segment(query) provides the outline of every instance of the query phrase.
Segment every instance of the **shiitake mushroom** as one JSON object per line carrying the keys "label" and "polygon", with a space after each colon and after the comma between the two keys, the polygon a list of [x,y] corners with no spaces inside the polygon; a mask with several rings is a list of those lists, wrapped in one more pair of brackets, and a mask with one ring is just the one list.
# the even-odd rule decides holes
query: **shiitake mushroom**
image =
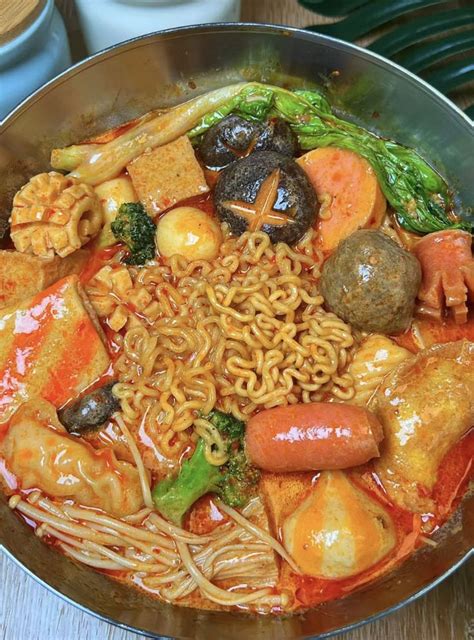
{"label": "shiitake mushroom", "polygon": [[7,218],[3,217],[0,216],[0,248],[3,248],[10,236],[9,231],[10,233],[10,226]]}
{"label": "shiitake mushroom", "polygon": [[263,123],[245,120],[239,116],[233,114],[226,117],[212,127],[204,134],[199,149],[200,158],[208,168],[221,169],[238,159],[250,154],[254,151],[271,150],[290,156],[295,155],[297,148],[296,138],[287,123],[279,119],[273,119],[267,123]]}
{"label": "shiitake mushroom", "polygon": [[223,168],[240,157],[245,154],[254,139],[260,134],[262,127],[261,123],[248,121],[236,115],[230,115],[211,127],[204,135],[199,146],[199,153],[202,160],[207,167],[217,169]]}
{"label": "shiitake mushroom", "polygon": [[114,381],[91,392],[86,394],[81,398],[58,412],[58,417],[69,433],[76,435],[82,435],[87,432],[94,431],[101,427],[112,415],[116,411],[120,409],[120,404],[117,398],[112,394],[112,389],[116,382]]}
{"label": "shiitake mushroom", "polygon": [[287,123],[282,119],[274,118],[266,124],[262,132],[256,140],[253,151],[273,151],[289,157],[295,157],[298,147],[296,137]]}
{"label": "shiitake mushroom", "polygon": [[319,206],[315,191],[305,173],[294,160],[273,151],[257,151],[246,157],[233,163],[221,172],[215,190],[215,199],[216,213],[221,221],[227,223],[233,235],[240,235],[248,230],[254,231],[261,230],[269,235],[273,243],[284,242],[291,245],[299,241],[309,227],[313,225]]}

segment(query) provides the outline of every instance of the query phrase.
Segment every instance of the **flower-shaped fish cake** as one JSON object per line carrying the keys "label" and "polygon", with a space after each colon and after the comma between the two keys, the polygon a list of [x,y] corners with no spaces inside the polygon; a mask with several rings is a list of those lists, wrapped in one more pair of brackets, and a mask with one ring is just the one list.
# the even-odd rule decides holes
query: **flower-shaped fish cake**
{"label": "flower-shaped fish cake", "polygon": [[80,248],[98,233],[102,225],[103,215],[99,199],[92,187],[57,172],[37,174],[15,194],[10,220],[12,240],[17,250],[23,253],[30,253],[40,256],[51,257],[55,254],[64,257]]}

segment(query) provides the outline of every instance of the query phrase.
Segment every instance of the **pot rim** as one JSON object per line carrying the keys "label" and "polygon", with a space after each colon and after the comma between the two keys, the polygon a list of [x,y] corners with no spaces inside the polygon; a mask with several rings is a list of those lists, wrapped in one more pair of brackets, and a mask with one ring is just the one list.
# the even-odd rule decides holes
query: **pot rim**
{"label": "pot rim", "polygon": [[[467,127],[467,131],[474,131],[474,124],[467,115],[448,98],[424,80],[397,64],[376,53],[354,44],[336,38],[299,28],[267,23],[243,22],[219,22],[185,26],[152,32],[118,43],[85,58],[58,75],[33,92],[15,107],[0,123],[0,135],[33,104],[56,87],[67,81],[83,70],[125,51],[144,46],[157,37],[174,38],[189,33],[206,33],[217,30],[230,31],[255,31],[278,34],[284,37],[297,36],[308,41],[318,41],[332,48],[345,49],[350,53],[369,60],[383,67],[421,87],[432,100],[442,105],[447,112],[454,112]],[[356,629],[366,624],[379,620],[424,596],[459,569],[469,558],[474,557],[474,548],[471,548],[440,576],[396,604],[363,619],[331,631],[314,636],[307,636],[307,640],[325,639]],[[170,636],[156,635],[147,630],[122,623],[77,602],[49,584],[27,567],[12,553],[0,543],[0,549],[4,554],[38,583],[69,604],[103,621],[125,630],[159,640],[174,639]]]}
{"label": "pot rim", "polygon": [[275,32],[287,37],[296,36],[310,40],[321,40],[332,48],[339,48],[346,49],[359,56],[377,62],[379,66],[388,67],[398,75],[409,79],[411,83],[422,87],[427,94],[441,104],[448,111],[454,111],[469,128],[474,128],[474,124],[464,112],[448,98],[427,82],[413,73],[394,62],[376,53],[354,44],[346,42],[340,39],[299,28],[267,23],[243,22],[220,22],[218,23],[204,23],[155,31],[115,44],[83,59],[56,76],[26,97],[6,116],[0,120],[0,134],[7,130],[10,124],[31,105],[52,89],[66,81],[84,69],[92,66],[104,59],[114,57],[118,53],[144,45],[148,40],[152,40],[158,36],[172,38],[185,33],[215,31],[221,29],[225,31],[245,31],[250,29],[265,32]]}
{"label": "pot rim", "polygon": [[[457,571],[472,557],[474,558],[474,548],[472,548],[445,572],[428,584],[398,603],[366,618],[331,631],[314,636],[307,636],[305,640],[322,640],[355,630],[370,623],[378,621],[412,603],[428,593]],[[91,609],[77,602],[56,589],[29,569],[8,550],[0,544],[0,550],[30,577],[43,587],[63,601],[88,614],[102,621],[127,631],[158,640],[174,640],[173,636],[156,635],[145,629],[128,625]],[[209,614],[214,613],[209,610]]]}

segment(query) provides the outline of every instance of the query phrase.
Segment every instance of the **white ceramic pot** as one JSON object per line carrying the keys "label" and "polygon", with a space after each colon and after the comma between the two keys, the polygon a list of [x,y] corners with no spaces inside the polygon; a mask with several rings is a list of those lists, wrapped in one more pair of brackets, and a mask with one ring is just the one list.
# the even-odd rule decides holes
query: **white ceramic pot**
{"label": "white ceramic pot", "polygon": [[70,51],[65,27],[61,17],[54,4],[54,0],[47,0],[41,11],[33,21],[25,26],[16,36],[0,45],[0,120],[4,117],[21,101],[46,82],[71,65]]}
{"label": "white ceramic pot", "polygon": [[89,53],[93,53],[127,39],[160,30],[193,24],[238,21],[240,16],[240,0],[75,0],[85,40]]}

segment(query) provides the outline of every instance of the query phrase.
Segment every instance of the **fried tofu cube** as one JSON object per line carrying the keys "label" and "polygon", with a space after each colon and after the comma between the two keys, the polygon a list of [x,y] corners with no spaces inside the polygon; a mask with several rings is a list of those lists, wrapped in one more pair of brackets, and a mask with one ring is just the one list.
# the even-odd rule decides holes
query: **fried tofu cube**
{"label": "fried tofu cube", "polygon": [[259,492],[263,500],[270,524],[271,528],[275,534],[278,531],[286,517],[298,506],[311,491],[314,474],[313,472],[272,473],[266,472],[262,472],[260,481]]}
{"label": "fried tofu cube", "polygon": [[44,291],[17,305],[6,307],[0,311],[0,424],[7,422],[21,404],[35,397],[42,397],[58,407],[75,397],[100,377],[110,367],[110,359],[98,321],[90,304],[81,289],[78,276],[69,276],[57,282]]}
{"label": "fried tofu cube", "polygon": [[[313,487],[314,472],[270,473],[262,471],[259,487],[259,493],[264,505],[269,524],[269,530],[277,539],[281,534],[282,526],[286,518],[291,515],[311,492]],[[278,585],[282,592],[286,592],[287,596],[292,603],[296,600],[296,592],[299,585],[292,568],[287,562],[281,562]]]}
{"label": "fried tofu cube", "polygon": [[50,258],[45,258],[10,250],[0,250],[0,308],[18,303],[31,296],[42,291],[54,282],[70,274],[78,274],[83,268],[90,254],[89,250],[79,250],[64,258],[57,256]]}
{"label": "fried tofu cube", "polygon": [[187,198],[208,192],[209,188],[206,182],[203,171],[195,156],[193,148],[187,136],[182,136],[174,141],[143,154],[130,163],[127,168],[138,196],[150,216],[154,216],[162,211]]}

